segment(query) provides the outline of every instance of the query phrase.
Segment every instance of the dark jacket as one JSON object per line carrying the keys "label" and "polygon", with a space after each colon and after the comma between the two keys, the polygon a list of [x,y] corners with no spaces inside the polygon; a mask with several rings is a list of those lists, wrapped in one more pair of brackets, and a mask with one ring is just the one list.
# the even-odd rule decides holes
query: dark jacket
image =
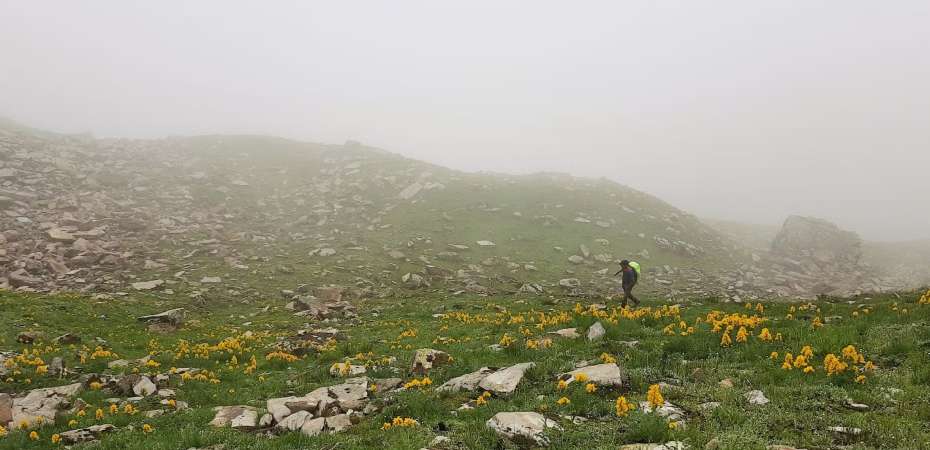
{"label": "dark jacket", "polygon": [[622,269],[615,275],[622,274],[622,286],[634,286],[638,281],[638,275],[636,271],[631,267],[627,267],[629,268]]}

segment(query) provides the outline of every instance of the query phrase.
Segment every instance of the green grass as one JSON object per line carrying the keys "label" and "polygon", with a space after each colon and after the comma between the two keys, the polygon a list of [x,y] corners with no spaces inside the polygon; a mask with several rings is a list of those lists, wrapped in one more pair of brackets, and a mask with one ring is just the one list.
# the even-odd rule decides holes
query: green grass
{"label": "green grass", "polygon": [[[348,333],[347,341],[289,364],[265,360],[277,338],[289,336],[304,326],[306,319],[293,316],[279,299],[235,299],[216,294],[200,304],[183,295],[130,295],[109,301],[78,295],[28,295],[0,293],[0,337],[0,350],[38,350],[46,361],[57,355],[82,373],[105,372],[108,359],[79,362],[82,345],[93,348],[98,337],[122,358],[135,359],[152,353],[160,368],[140,368],[141,372],[166,371],[171,367],[197,367],[215,372],[220,384],[172,379],[172,387],[193,409],[152,419],[121,413],[103,420],[121,428],[92,447],[103,449],[176,449],[224,443],[228,449],[352,448],[410,449],[424,447],[437,434],[445,434],[466,449],[507,448],[483,424],[498,411],[538,411],[558,421],[565,431],[549,433],[553,448],[608,449],[627,443],[681,440],[698,449],[714,438],[725,449],[761,449],[776,443],[821,450],[845,444],[854,449],[880,448],[915,449],[930,447],[930,413],[925,407],[930,397],[930,376],[928,307],[916,305],[916,296],[819,303],[819,310],[796,311],[793,319],[786,318],[793,303],[765,303],[764,326],[784,337],[780,342],[762,342],[756,338],[724,348],[708,323],[694,324],[712,311],[755,314],[735,304],[684,302],[679,317],[603,320],[608,338],[596,343],[556,339],[550,349],[525,349],[521,326],[535,333],[576,326],[583,333],[596,318],[574,312],[575,299],[535,297],[450,297],[434,294],[359,301],[360,319],[332,324]],[[266,398],[305,393],[317,387],[340,382],[328,374],[329,365],[362,352],[398,358],[391,366],[372,371],[372,376],[412,378],[408,371],[414,348],[435,348],[450,352],[455,361],[430,373],[435,386],[452,377],[486,366],[501,366],[531,361],[536,363],[511,398],[494,398],[474,411],[452,412],[478,393],[440,394],[429,388],[401,392],[380,411],[345,433],[309,438],[291,432],[274,438],[207,427],[214,406],[240,404],[263,407]],[[594,361],[606,351],[627,371],[628,383],[621,389],[602,388],[590,395],[578,382],[559,392],[554,378],[582,361]],[[614,414],[614,400],[622,394],[633,402],[645,401],[648,385],[662,382],[677,387],[664,389],[665,398],[687,411],[686,426],[671,430],[665,420],[636,411],[621,419]],[[0,441],[0,449],[48,449],[51,434],[69,429],[68,420],[77,419],[80,427],[96,423],[92,413],[113,393],[87,390],[79,396],[92,407],[85,418],[66,417],[39,430],[40,441],[30,441],[25,432],[13,431]],[[823,373],[823,357],[852,344],[879,367],[860,385],[849,373],[828,377]],[[151,334],[134,317],[180,306],[188,308],[188,320],[181,330],[168,334]],[[206,360],[189,355],[176,359],[173,351],[181,340],[212,345],[251,332],[242,349],[231,352],[213,351]],[[38,375],[30,367],[0,385],[2,392],[17,392],[69,382]],[[815,375],[781,369],[781,360],[770,360],[770,352],[798,354],[805,344],[813,347]],[[48,342],[67,331],[79,335],[84,343],[73,348],[44,343],[29,347],[16,343],[17,333],[28,330],[41,331]],[[421,423],[415,428],[380,431],[381,424],[396,416],[413,417]],[[550,314],[567,311],[568,321],[536,329],[537,312]],[[772,402],[765,406],[748,406],[742,393],[760,388]],[[664,334],[664,327],[683,321],[697,329],[689,336]],[[848,439],[827,432],[829,426],[860,427],[863,435]],[[499,353],[487,349],[507,332],[517,343]],[[847,398],[870,405],[869,412],[856,412],[843,407]],[[468,322],[432,316],[458,312],[481,318]],[[816,330],[805,317],[841,317]],[[249,376],[242,371],[251,354],[258,360],[257,370]],[[584,416],[587,420],[577,425],[560,417],[564,415]],[[151,399],[139,404],[142,411],[161,408]],[[714,400],[721,407],[705,412],[698,405]],[[720,388],[722,378],[733,379],[734,389]],[[140,432],[143,422],[156,428],[150,435]],[[398,338],[407,329],[416,329],[416,337]],[[517,314],[527,319],[524,323],[507,323]],[[562,395],[572,400],[567,406],[555,404]],[[619,341],[640,340],[632,350]],[[234,354],[240,365],[228,364]]]}

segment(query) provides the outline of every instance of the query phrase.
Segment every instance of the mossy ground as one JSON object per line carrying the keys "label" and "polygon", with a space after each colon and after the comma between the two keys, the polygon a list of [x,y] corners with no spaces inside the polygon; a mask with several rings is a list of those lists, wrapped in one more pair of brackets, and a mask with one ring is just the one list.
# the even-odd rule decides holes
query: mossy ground
{"label": "mossy ground", "polygon": [[[321,353],[313,353],[293,363],[265,360],[277,337],[288,336],[305,327],[306,319],[293,316],[278,298],[260,301],[214,298],[197,303],[185,296],[132,295],[108,301],[77,295],[24,295],[0,292],[0,350],[35,351],[46,361],[61,355],[70,367],[80,366],[84,373],[105,371],[108,358],[78,361],[82,346],[95,347],[95,338],[103,339],[120,358],[135,359],[152,354],[159,368],[140,367],[141,372],[168,371],[170,367],[196,367],[213,371],[220,383],[190,381],[173,387],[192,409],[152,419],[120,413],[95,421],[91,407],[85,417],[67,416],[38,430],[40,439],[32,442],[23,431],[12,431],[0,441],[0,449],[50,448],[53,433],[96,423],[112,423],[122,428],[92,446],[101,449],[181,449],[224,443],[228,449],[362,448],[413,449],[423,447],[437,434],[447,435],[465,449],[509,448],[484,427],[485,422],[498,411],[537,411],[561,422],[563,432],[550,432],[553,449],[612,449],[623,443],[681,441],[699,449],[715,437],[723,449],[761,449],[776,443],[811,449],[846,448],[920,449],[930,447],[930,323],[930,305],[917,305],[917,294],[819,302],[806,309],[799,303],[764,303],[764,313],[707,299],[682,302],[680,313],[648,314],[632,320],[607,311],[608,318],[593,318],[584,301],[578,314],[575,299],[554,297],[475,297],[430,295],[359,301],[359,320],[331,324],[347,332],[348,339]],[[394,356],[397,362],[369,371],[370,376],[413,378],[407,370],[416,348],[436,348],[452,354],[454,362],[429,373],[434,386],[402,392],[380,412],[344,433],[311,438],[292,432],[274,438],[208,427],[214,406],[240,404],[262,407],[267,398],[306,393],[317,387],[340,382],[329,374],[331,364],[369,352],[376,358]],[[473,411],[451,412],[480,393],[438,394],[433,389],[449,378],[486,367],[531,361],[536,363],[511,398],[493,398]],[[557,390],[556,375],[571,370],[576,362],[597,360],[603,353],[613,356],[628,374],[629,384],[618,390],[601,388],[592,395],[578,383],[563,391]],[[632,402],[645,401],[648,386],[662,382],[680,386],[663,390],[664,398],[687,411],[686,427],[672,430],[664,419],[636,412],[621,418],[614,414],[614,400],[622,394]],[[721,334],[704,320],[714,310],[764,318],[745,343],[720,346]],[[827,377],[822,362],[827,353],[839,354],[849,344],[878,366],[859,384],[851,371]],[[607,327],[607,338],[598,342],[556,339],[547,349],[527,349],[524,342],[560,328],[577,327],[582,332],[597,319]],[[149,333],[134,317],[182,306],[188,310],[188,320],[181,330],[168,334]],[[34,367],[22,367],[22,373],[0,383],[2,392],[16,392],[68,382],[36,374]],[[17,333],[29,330],[43,331],[47,341],[68,331],[83,337],[82,345],[61,347],[50,344],[27,346],[16,343]],[[179,341],[214,346],[225,338],[237,338],[242,347],[228,351],[213,349],[206,358],[189,355],[176,359]],[[805,345],[812,346],[814,374],[780,368],[785,351],[797,355]],[[397,416],[417,419],[419,427],[381,431],[381,424]],[[742,394],[753,389],[761,389],[772,402],[764,406],[749,406]],[[88,390],[79,396],[99,408],[112,393]],[[831,426],[861,427],[861,436],[841,437],[826,430]],[[515,338],[514,344],[500,353],[487,349],[506,333]],[[857,412],[843,407],[847,399],[869,405],[869,412]],[[757,337],[763,326],[783,339],[765,343]],[[563,313],[559,322],[537,327],[540,312],[551,318]],[[560,415],[582,415],[589,420],[576,426]],[[243,372],[252,354],[259,364],[252,375]],[[707,413],[697,405],[715,400],[722,406]],[[696,328],[692,334],[681,336],[680,321]],[[145,400],[140,410],[162,408],[155,401]],[[731,390],[718,385],[726,377],[736,385]],[[143,422],[155,428],[149,435],[140,431]],[[567,406],[555,404],[562,395],[572,400]],[[665,305],[646,301],[654,313]],[[811,326],[816,317],[828,322],[822,327]],[[631,349],[620,341],[640,341]],[[663,330],[673,324],[673,336]]]}

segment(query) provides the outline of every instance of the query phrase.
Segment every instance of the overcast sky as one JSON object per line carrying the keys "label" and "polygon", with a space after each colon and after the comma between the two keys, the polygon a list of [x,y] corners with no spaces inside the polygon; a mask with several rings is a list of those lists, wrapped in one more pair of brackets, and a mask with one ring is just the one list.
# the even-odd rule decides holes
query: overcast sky
{"label": "overcast sky", "polygon": [[759,223],[779,223],[792,213],[821,216],[877,240],[930,238],[930,1],[744,1],[364,1],[37,1],[0,0],[0,114],[33,126],[60,131],[89,131],[101,136],[151,137],[211,133],[259,133],[332,143],[351,139],[457,169],[509,172],[561,171],[584,176],[604,176],[653,194],[697,215]]}

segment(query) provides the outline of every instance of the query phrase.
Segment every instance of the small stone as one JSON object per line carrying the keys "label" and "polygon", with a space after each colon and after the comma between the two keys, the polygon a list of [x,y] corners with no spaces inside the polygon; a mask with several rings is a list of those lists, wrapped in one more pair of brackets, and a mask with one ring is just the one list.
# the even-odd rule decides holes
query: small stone
{"label": "small stone", "polygon": [[548,333],[550,334],[559,336],[564,338],[571,339],[575,339],[581,336],[578,333],[576,328],[567,328]]}
{"label": "small stone", "polygon": [[851,399],[847,399],[844,406],[852,410],[857,411],[864,412],[870,409],[868,405],[860,403],[854,403]]}
{"label": "small stone", "polygon": [[414,374],[425,374],[434,367],[437,367],[448,363],[451,359],[448,353],[442,351],[431,349],[418,349],[415,353],[411,369]]}
{"label": "small stone", "polygon": [[763,405],[767,404],[771,401],[767,398],[766,398],[762,391],[758,390],[754,390],[747,392],[744,396],[751,405]]}
{"label": "small stone", "polygon": [[159,279],[157,280],[153,280],[149,281],[139,282],[132,283],[132,288],[139,291],[147,291],[156,289],[160,287],[164,284],[164,280]]}
{"label": "small stone", "polygon": [[587,333],[587,337],[588,341],[596,341],[601,339],[606,335],[606,331],[602,324],[598,321],[590,327]]}

